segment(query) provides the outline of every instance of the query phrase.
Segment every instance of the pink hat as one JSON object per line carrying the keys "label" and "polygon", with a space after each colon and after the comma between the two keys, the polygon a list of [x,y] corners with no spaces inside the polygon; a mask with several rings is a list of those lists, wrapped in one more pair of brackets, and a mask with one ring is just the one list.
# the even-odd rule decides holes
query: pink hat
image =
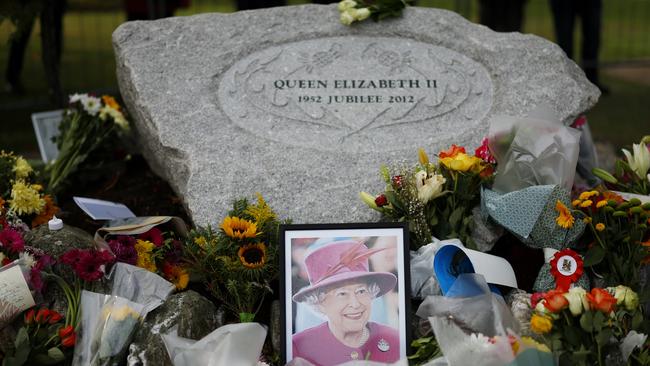
{"label": "pink hat", "polygon": [[368,258],[374,254],[386,248],[369,250],[363,243],[358,241],[347,240],[329,243],[311,253],[304,259],[310,282],[310,286],[302,289],[293,296],[293,301],[302,302],[312,291],[354,279],[358,279],[376,283],[380,290],[377,297],[384,295],[395,287],[397,279],[394,274],[387,272],[369,272]]}

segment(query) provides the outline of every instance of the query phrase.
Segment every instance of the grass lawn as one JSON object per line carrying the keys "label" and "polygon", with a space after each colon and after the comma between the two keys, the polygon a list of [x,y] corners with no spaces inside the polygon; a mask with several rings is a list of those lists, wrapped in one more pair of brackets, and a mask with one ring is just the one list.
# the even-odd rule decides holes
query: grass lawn
{"label": "grass lawn", "polygon": [[[74,11],[75,5],[83,4],[82,0],[70,0],[71,10],[65,15],[64,26],[65,35],[61,74],[64,87],[68,92],[87,91],[117,93],[114,58],[111,42],[111,33],[125,19],[125,14],[119,8],[121,2],[112,0],[113,11]],[[0,149],[8,149],[33,155],[37,149],[31,128],[30,113],[51,109],[47,101],[44,74],[41,64],[40,30],[36,24],[26,54],[22,80],[28,92],[22,96],[9,95],[0,88]],[[607,77],[605,72],[602,80],[612,89],[612,95],[603,98],[589,115],[595,137],[614,143],[617,147],[637,140],[640,134],[650,134],[650,121],[647,116],[650,91],[650,84],[628,79],[624,80],[614,75]],[[604,0],[604,12],[602,58],[605,62],[635,59],[650,60],[650,0]],[[547,0],[528,0],[523,31],[553,39],[552,22]],[[478,21],[478,2],[469,0],[418,0],[418,6],[438,7],[458,11],[471,20]],[[193,0],[191,8],[179,10],[176,15],[188,15],[206,12],[231,12],[235,10],[234,1]],[[0,63],[3,73],[8,54],[8,42],[13,26],[6,21],[0,24]],[[291,5],[309,2],[301,0],[288,0]],[[645,74],[650,73],[650,64],[646,63]]]}

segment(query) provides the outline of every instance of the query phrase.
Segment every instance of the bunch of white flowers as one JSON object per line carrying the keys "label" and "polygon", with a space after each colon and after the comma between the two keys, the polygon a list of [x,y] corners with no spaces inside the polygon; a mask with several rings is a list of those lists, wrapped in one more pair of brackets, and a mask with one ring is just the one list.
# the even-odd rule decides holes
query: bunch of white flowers
{"label": "bunch of white flowers", "polygon": [[355,0],[342,0],[338,5],[338,9],[340,13],[340,20],[342,24],[350,26],[354,21],[362,21],[368,18],[371,14],[370,9],[365,7],[357,8],[358,4]]}

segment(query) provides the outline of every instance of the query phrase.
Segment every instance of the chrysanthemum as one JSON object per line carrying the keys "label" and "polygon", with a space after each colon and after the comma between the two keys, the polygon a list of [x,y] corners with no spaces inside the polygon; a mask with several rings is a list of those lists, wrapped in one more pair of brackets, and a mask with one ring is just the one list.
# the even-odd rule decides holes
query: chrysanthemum
{"label": "chrysanthemum", "polygon": [[585,191],[580,194],[579,197],[580,200],[587,200],[592,197],[598,195],[598,192],[596,191]]}
{"label": "chrysanthemum", "polygon": [[594,203],[590,200],[587,200],[583,201],[580,205],[580,207],[585,208],[591,207],[590,206]]}
{"label": "chrysanthemum", "polygon": [[605,230],[605,225],[603,223],[599,223],[595,225],[595,229],[598,231],[602,231]]}
{"label": "chrysanthemum", "polygon": [[556,205],[556,211],[558,211],[559,215],[556,219],[556,223],[561,227],[567,229],[571,228],[573,226],[575,219],[572,215],[568,208],[559,200],[557,200]]}
{"label": "chrysanthemum", "polygon": [[155,245],[149,241],[137,240],[135,248],[137,252],[137,257],[136,266],[143,268],[155,273],[157,269],[154,259],[151,253],[155,247]]}
{"label": "chrysanthemum", "polygon": [[250,221],[236,217],[227,216],[224,220],[220,225],[220,227],[226,235],[232,238],[237,239],[254,238],[257,234],[257,228],[256,224]]}
{"label": "chrysanthemum", "polygon": [[607,200],[601,200],[597,202],[596,206],[597,208],[601,208],[605,206],[607,206],[608,203]]}
{"label": "chrysanthemum", "polygon": [[32,221],[32,228],[33,228],[46,223],[55,215],[61,210],[57,207],[53,200],[53,198],[49,195],[44,195],[43,199],[45,203],[44,207],[38,215]]}
{"label": "chrysanthemum", "polygon": [[99,98],[91,96],[85,96],[87,97],[82,97],[80,101],[84,109],[88,114],[92,116],[96,116],[100,110],[102,106],[101,107],[101,102]]}
{"label": "chrysanthemum", "polygon": [[10,208],[19,215],[35,214],[40,213],[46,202],[40,197],[39,192],[30,185],[21,180],[19,180],[14,183],[11,193]]}
{"label": "chrysanthemum", "polygon": [[22,157],[17,157],[14,164],[13,171],[16,175],[16,179],[24,179],[28,177],[28,176],[33,170],[29,163]]}
{"label": "chrysanthemum", "polygon": [[238,251],[238,256],[242,264],[247,268],[254,269],[263,267],[266,261],[266,247],[264,243],[257,243],[253,244],[248,244],[241,247]]}

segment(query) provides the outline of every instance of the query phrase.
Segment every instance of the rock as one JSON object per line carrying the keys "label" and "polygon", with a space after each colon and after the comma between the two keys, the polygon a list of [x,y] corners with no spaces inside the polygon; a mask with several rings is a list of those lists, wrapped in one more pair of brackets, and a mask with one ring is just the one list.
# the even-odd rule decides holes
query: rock
{"label": "rock", "polygon": [[487,132],[489,118],[499,115],[523,116],[540,104],[549,104],[566,124],[595,104],[600,93],[558,46],[537,36],[514,33],[497,33],[472,23],[454,13],[437,9],[409,7],[400,18],[378,22],[369,21],[349,27],[339,24],[337,6],[303,5],[224,14],[211,14],[124,23],[112,34],[121,93],[133,118],[143,152],[155,172],[167,179],[184,201],[196,225],[218,222],[236,198],[262,192],[282,217],[293,217],[295,222],[362,222],[378,219],[377,213],[367,208],[357,197],[359,191],[379,192],[384,186],[378,172],[380,165],[416,161],[418,146],[434,154],[453,143],[466,146],[470,152]]}
{"label": "rock", "polygon": [[68,250],[73,248],[84,249],[95,248],[95,243],[93,237],[85,231],[72,226],[64,225],[63,229],[55,231],[49,230],[48,225],[41,225],[26,233],[25,238],[26,245],[36,248],[55,258],[57,258]]}
{"label": "rock", "polygon": [[128,365],[133,366],[137,365],[148,366],[172,366],[163,341],[160,335],[172,331],[172,328],[177,327],[177,334],[182,337],[197,340],[205,336],[223,324],[223,311],[219,309],[210,301],[196,292],[191,290],[171,295],[160,307],[149,313],[135,335],[129,350]]}

